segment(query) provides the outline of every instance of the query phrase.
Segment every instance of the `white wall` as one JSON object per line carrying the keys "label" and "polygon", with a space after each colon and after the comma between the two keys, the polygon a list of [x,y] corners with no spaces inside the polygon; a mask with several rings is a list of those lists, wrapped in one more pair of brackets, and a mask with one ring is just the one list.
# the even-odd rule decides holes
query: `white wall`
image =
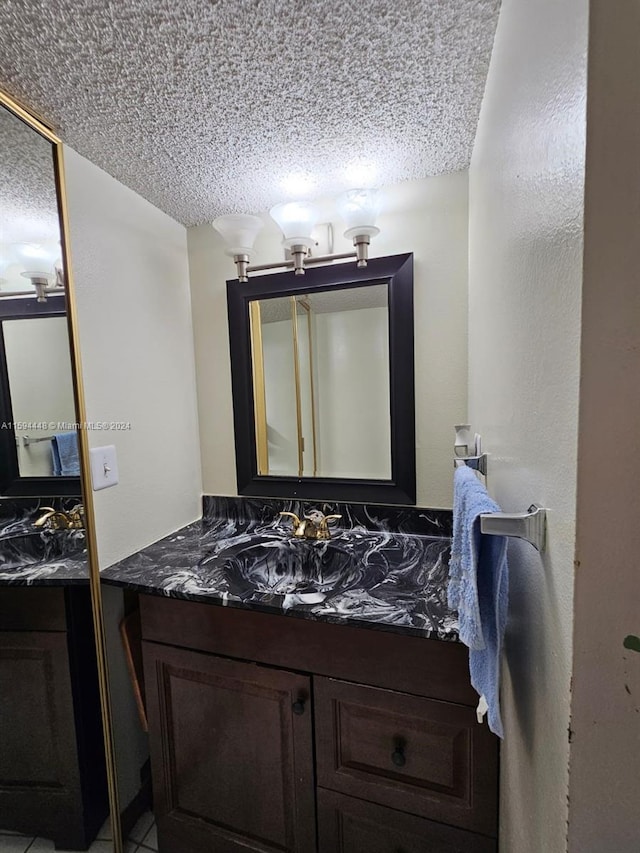
{"label": "white wall", "polygon": [[522,511],[534,500],[548,508],[548,548],[542,556],[525,543],[515,542],[509,548],[511,594],[504,667],[503,704],[505,734],[501,762],[501,853],[560,853],[566,849],[569,742],[568,737],[572,643],[580,325],[582,271],[587,22],[587,0],[539,0],[503,0],[470,172],[469,417],[490,452],[488,489],[506,511]]}
{"label": "white wall", "polygon": [[585,212],[585,250],[578,484],[578,515],[576,564],[569,843],[570,853],[636,853],[640,848],[640,654],[623,646],[626,635],[640,636],[640,458],[637,452],[640,411],[640,4],[627,0],[592,0],[590,18],[588,119]]}
{"label": "white wall", "polygon": [[[70,229],[71,260],[76,288],[79,336],[88,422],[131,422],[130,431],[90,431],[90,446],[117,445],[120,484],[115,487],[94,493],[99,562],[102,569],[197,518],[201,514],[201,482],[194,360],[185,229],[74,151],[65,147],[66,182]],[[106,636],[121,810],[128,805],[139,789],[141,766],[147,755],[147,740],[138,722],[118,628],[125,611],[122,590],[110,589],[104,592]]]}
{"label": "white wall", "polygon": [[380,306],[361,309],[328,312],[314,314],[315,359],[314,366],[317,370],[318,457],[319,476],[385,479],[391,479],[390,393],[387,379],[389,371],[388,309]]}
{"label": "white wall", "polygon": [[94,493],[100,565],[102,569],[200,516],[201,479],[193,346],[185,228],[69,148],[64,148],[70,225],[71,257],[76,288],[87,417],[89,421],[131,422],[130,431],[91,431],[90,446],[117,445],[120,485]]}
{"label": "white wall", "polygon": [[[379,220],[382,233],[371,242],[372,257],[414,251],[415,272],[417,479],[417,504],[429,506],[451,506],[453,424],[467,419],[467,294],[468,204],[467,172],[461,172],[398,185],[385,190],[385,209]],[[220,236],[208,225],[188,229],[188,238],[195,339],[204,493],[237,495],[225,282],[236,275],[232,261],[224,255]],[[269,221],[257,242],[256,264],[277,259],[282,253],[277,226]],[[337,227],[336,251],[352,249]]]}

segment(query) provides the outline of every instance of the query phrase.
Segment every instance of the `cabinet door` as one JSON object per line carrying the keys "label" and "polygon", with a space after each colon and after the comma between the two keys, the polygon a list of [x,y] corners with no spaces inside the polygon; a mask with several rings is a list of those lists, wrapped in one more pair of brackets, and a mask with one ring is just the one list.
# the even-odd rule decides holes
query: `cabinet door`
{"label": "cabinet door", "polygon": [[319,853],[496,853],[497,844],[495,840],[433,822],[384,807],[332,792],[318,789]]}
{"label": "cabinet door", "polygon": [[320,786],[395,809],[488,835],[496,835],[497,793],[497,740],[486,727],[478,724],[474,710],[468,707],[324,678],[315,678],[314,682],[318,781]]}
{"label": "cabinet door", "polygon": [[60,846],[82,848],[85,840],[74,722],[73,699],[68,657],[67,635],[63,633],[28,631],[18,632],[0,631],[0,767],[2,775],[0,786],[0,827],[54,838]]}
{"label": "cabinet door", "polygon": [[312,853],[316,848],[312,739],[309,679],[301,675],[147,642],[143,643],[155,809],[160,849],[165,853],[246,853],[251,850],[267,853]]}

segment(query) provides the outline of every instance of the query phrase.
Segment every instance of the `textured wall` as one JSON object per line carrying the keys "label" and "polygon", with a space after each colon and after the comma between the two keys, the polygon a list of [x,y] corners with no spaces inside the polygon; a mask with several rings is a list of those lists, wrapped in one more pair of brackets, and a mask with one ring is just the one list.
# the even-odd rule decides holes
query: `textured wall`
{"label": "textured wall", "polygon": [[[65,152],[72,264],[77,294],[79,335],[88,421],[131,421],[130,431],[91,431],[90,446],[117,445],[120,484],[94,494],[100,568],[105,567],[195,519],[200,513],[201,478],[195,391],[195,379],[185,229],[67,146]],[[139,726],[118,629],[124,611],[122,590],[106,590],[104,604],[120,802],[123,809],[138,792],[141,767],[146,758],[147,741]]]}
{"label": "textured wall", "polygon": [[501,11],[470,173],[469,415],[490,453],[488,488],[506,511],[524,510],[533,500],[548,507],[548,548],[542,556],[525,543],[513,541],[509,550],[511,593],[504,667],[503,705],[506,736],[502,752],[501,789],[501,852],[506,853],[562,853],[566,848],[569,741],[568,736],[572,640],[580,322],[582,271],[587,20],[587,0],[504,1]]}
{"label": "textured wall", "polygon": [[640,652],[624,646],[625,636],[640,635],[640,523],[640,461],[637,453],[640,419],[640,158],[640,5],[632,0],[592,0],[590,21],[588,122],[585,209],[585,248],[578,483],[577,561],[576,565],[569,848],[572,853],[636,853],[640,847]]}
{"label": "textured wall", "polygon": [[[379,220],[381,234],[371,243],[372,257],[414,251],[417,462],[417,504],[441,508],[451,506],[453,424],[465,420],[467,407],[467,255],[468,239],[467,172],[456,173],[398,185],[385,190],[385,208]],[[225,280],[236,275],[232,261],[224,255],[220,238],[209,225],[188,229],[189,256],[193,307],[204,489],[205,493],[236,495],[236,482]],[[277,227],[271,222],[257,240],[256,264],[282,257]],[[336,252],[352,249],[337,230]]]}
{"label": "textured wall", "polygon": [[200,516],[201,485],[193,349],[185,229],[71,149],[65,149],[72,263],[77,293],[80,338],[87,417],[91,421],[130,421],[130,431],[91,431],[90,445],[116,444],[121,484],[95,494],[97,533],[101,569]]}

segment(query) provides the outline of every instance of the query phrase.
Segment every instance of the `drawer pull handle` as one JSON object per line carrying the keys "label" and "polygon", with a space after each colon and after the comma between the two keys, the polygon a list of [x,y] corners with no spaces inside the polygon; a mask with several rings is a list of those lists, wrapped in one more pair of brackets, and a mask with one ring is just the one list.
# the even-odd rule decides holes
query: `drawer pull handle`
{"label": "drawer pull handle", "polygon": [[391,756],[392,763],[397,767],[403,767],[406,763],[406,759],[403,748],[398,745],[393,752]]}
{"label": "drawer pull handle", "polygon": [[305,708],[305,704],[304,700],[300,699],[293,703],[292,707],[293,713],[299,716],[304,714]]}

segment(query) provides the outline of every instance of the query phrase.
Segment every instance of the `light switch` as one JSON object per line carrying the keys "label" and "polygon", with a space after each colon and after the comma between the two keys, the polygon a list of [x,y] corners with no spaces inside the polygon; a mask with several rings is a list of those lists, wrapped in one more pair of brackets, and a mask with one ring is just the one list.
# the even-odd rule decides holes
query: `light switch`
{"label": "light switch", "polygon": [[116,447],[112,445],[90,449],[90,460],[93,490],[95,491],[107,488],[115,485],[119,483],[116,451]]}

